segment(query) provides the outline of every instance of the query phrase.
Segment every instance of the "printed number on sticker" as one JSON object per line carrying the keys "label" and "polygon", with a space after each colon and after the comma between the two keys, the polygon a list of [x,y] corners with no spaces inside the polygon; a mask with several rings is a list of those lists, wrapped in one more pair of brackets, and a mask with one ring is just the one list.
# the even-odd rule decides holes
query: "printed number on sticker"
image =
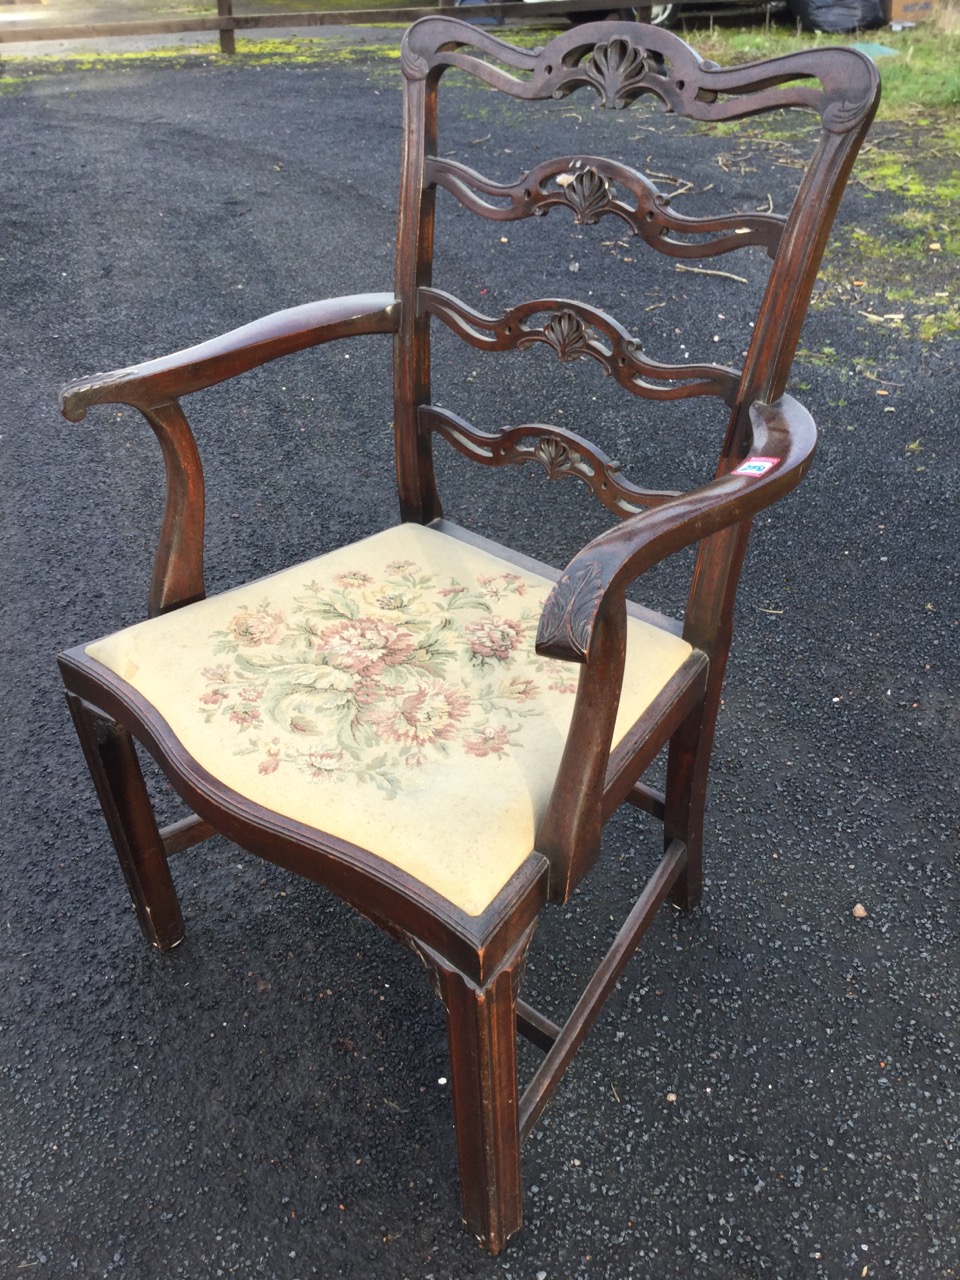
{"label": "printed number on sticker", "polygon": [[738,475],[760,476],[766,473],[779,462],[779,458],[755,456],[747,459],[734,469],[733,474]]}

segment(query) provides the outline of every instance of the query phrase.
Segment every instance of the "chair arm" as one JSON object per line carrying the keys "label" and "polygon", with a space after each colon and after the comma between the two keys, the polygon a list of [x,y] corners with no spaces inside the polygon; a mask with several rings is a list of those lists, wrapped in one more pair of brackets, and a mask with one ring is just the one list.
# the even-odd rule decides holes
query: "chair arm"
{"label": "chair arm", "polygon": [[180,396],[201,390],[287,354],[339,338],[367,334],[396,332],[399,324],[400,304],[391,293],[376,293],[328,299],[276,312],[215,338],[172,355],[66,384],[61,393],[61,411],[70,421],[82,421],[90,404],[125,403],[147,411],[170,403]]}
{"label": "chair arm", "polygon": [[[643,513],[596,537],[573,558],[544,604],[535,647],[542,656],[583,663],[589,662],[596,621],[628,584],[660,560],[724,528],[749,519],[797,486],[810,466],[816,443],[816,428],[808,412],[788,395],[771,405],[755,402],[749,409],[753,437],[748,456],[710,483]],[[756,459],[757,465],[747,471],[747,464]]]}

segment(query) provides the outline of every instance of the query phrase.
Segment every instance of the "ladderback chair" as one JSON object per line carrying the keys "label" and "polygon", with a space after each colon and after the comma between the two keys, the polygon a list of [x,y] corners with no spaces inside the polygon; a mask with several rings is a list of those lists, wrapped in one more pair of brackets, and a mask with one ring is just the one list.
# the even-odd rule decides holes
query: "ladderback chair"
{"label": "ladderback chair", "polygon": [[[421,956],[446,1007],[464,1223],[495,1254],[521,1223],[520,1148],[660,904],[691,908],[702,893],[701,848],[708,767],[732,625],[734,597],[753,516],[796,486],[811,463],[816,429],[784,388],[820,260],[849,170],[877,106],[878,77],[858,52],[824,48],[728,70],[700,59],[684,41],[657,28],[621,21],[581,26],[532,51],[519,48],[444,15],[417,21],[402,40],[404,135],[395,292],[334,299],[285,310],[179,354],[67,385],[62,412],[77,422],[93,404],[134,405],[157,435],[165,458],[168,492],[145,621],[60,656],[69,705],[145,937],[163,952],[180,942],[184,926],[167,858],[214,833],[327,887]],[[207,599],[202,564],[204,501],[200,456],[179,399],[290,352],[358,334],[392,334],[395,356],[395,443],[400,522],[364,540]],[[758,245],[772,261],[741,369],[697,359],[674,365],[646,354],[637,334],[584,298],[532,298],[489,316],[432,283],[437,198],[502,224],[541,214],[540,229],[614,223],[650,251],[688,262]],[[651,94],[672,115],[710,124],[797,106],[819,117],[819,137],[790,207],[781,213],[729,210],[696,217],[676,212],[650,179],[624,163],[576,153],[542,160],[509,183],[493,181],[437,149],[437,87],[452,69],[518,101],[561,99],[576,92],[616,112]],[[479,352],[551,347],[560,361],[599,366],[626,395],[660,403],[702,396],[717,402],[719,427],[706,483],[686,493],[646,489],[591,442],[556,424],[516,422],[502,396],[482,428],[431,398],[431,329],[440,326]],[[520,973],[542,907],[566,900],[597,859],[603,824],[624,801],[663,821],[663,858],[562,1028],[520,999]],[[609,512],[609,525],[558,571],[462,529],[443,515],[432,463],[436,437],[485,468],[538,462],[551,476],[579,479]],[[696,552],[682,623],[629,602],[626,590],[652,566],[686,547]],[[134,740],[155,758],[191,813],[161,830],[149,802]],[[517,1081],[517,1030],[545,1052],[523,1094]],[[659,791],[642,777],[665,749],[665,785]]]}

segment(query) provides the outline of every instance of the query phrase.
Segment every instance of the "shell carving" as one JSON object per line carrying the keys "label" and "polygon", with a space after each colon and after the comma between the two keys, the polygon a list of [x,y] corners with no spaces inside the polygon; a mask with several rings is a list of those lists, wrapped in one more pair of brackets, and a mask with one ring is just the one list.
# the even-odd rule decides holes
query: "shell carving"
{"label": "shell carving", "polygon": [[574,179],[565,189],[566,202],[574,209],[576,223],[582,225],[597,223],[598,217],[611,205],[609,183],[593,167],[587,167],[575,175]]}
{"label": "shell carving", "polygon": [[557,353],[561,361],[570,361],[588,354],[588,333],[586,327],[580,317],[570,310],[564,310],[551,318],[543,327],[542,333],[545,340]]}
{"label": "shell carving", "polygon": [[562,441],[555,437],[546,436],[538,439],[532,451],[532,458],[544,467],[550,479],[554,480],[567,473],[571,473],[583,461],[579,453],[569,449]]}
{"label": "shell carving", "polygon": [[637,96],[646,78],[648,69],[644,52],[619,38],[595,46],[592,56],[583,68],[583,76],[597,91],[604,107],[616,109],[625,107]]}

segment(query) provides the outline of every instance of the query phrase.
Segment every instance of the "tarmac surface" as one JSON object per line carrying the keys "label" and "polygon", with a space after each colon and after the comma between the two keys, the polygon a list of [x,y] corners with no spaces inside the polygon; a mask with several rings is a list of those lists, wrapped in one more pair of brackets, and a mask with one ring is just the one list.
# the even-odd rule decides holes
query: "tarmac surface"
{"label": "tarmac surface", "polygon": [[[698,912],[660,916],[524,1151],[525,1228],[497,1261],[460,1231],[442,1010],[410,955],[322,891],[218,840],[174,862],[189,934],[166,958],[142,944],[60,693],[54,654],[142,617],[163,482],[159,450],[135,413],[104,408],[76,427],[57,416],[57,387],[69,378],[173,350],[279,308],[322,296],[389,288],[400,137],[397,63],[373,54],[323,62],[157,64],[30,75],[0,102],[0,416],[5,680],[0,928],[0,1276],[304,1280],[308,1277],[711,1280],[947,1280],[960,1274],[958,883],[958,373],[956,341],[912,342],[837,304],[812,310],[793,389],[822,425],[820,456],[800,491],[758,523],[743,583],[708,810],[707,889]],[[212,591],[384,527],[394,520],[387,342],[371,339],[292,358],[191,401],[209,487],[208,582]],[[750,282],[649,270],[609,228],[577,228],[554,213],[546,223],[457,232],[443,260],[444,279],[490,313],[516,298],[586,290],[642,330],[648,352],[730,357],[765,263],[748,251],[732,269]],[[514,357],[481,382],[479,352],[459,362],[439,354],[452,402],[479,422],[596,419],[606,448],[653,482],[694,483],[718,446],[718,420],[701,403],[663,433],[659,415],[623,406],[591,371],[578,394],[554,361]],[[749,135],[728,137],[722,166],[703,135],[656,116],[596,112],[580,97],[532,110],[532,157],[619,149],[669,176],[690,167],[700,186],[745,204],[747,184],[777,201],[797,175],[788,163],[758,175],[764,148]],[[637,814],[615,821],[606,854],[570,908],[546,913],[528,975],[529,998],[559,1017],[625,912],[656,842]],[[481,475],[456,461],[442,468],[448,515],[560,564],[601,522],[578,488],[524,472]],[[519,111],[465,87],[451,89],[443,137],[449,152],[504,178],[520,164]],[[852,184],[830,258],[840,270],[851,227],[875,228],[892,207]],[[666,572],[644,598],[677,591],[677,574]],[[545,229],[560,236],[548,253],[533,242]]]}

